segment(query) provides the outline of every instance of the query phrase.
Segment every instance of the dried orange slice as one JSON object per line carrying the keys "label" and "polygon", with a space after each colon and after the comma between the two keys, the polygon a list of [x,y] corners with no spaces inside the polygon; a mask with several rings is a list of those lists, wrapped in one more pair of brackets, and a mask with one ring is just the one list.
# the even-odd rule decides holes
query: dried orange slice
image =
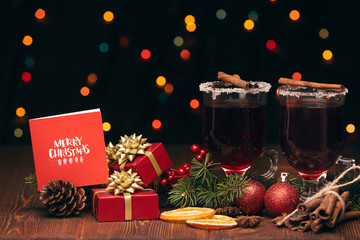
{"label": "dried orange slice", "polygon": [[181,208],[169,211],[166,211],[160,214],[160,219],[164,220],[177,221],[181,221],[194,219],[207,218],[211,217],[215,215],[215,210],[210,208],[194,207],[187,207],[185,208]]}
{"label": "dried orange slice", "polygon": [[232,228],[238,226],[238,225],[234,218],[222,215],[215,215],[210,218],[201,219],[187,220],[186,223],[191,226],[196,228],[207,229],[225,229]]}

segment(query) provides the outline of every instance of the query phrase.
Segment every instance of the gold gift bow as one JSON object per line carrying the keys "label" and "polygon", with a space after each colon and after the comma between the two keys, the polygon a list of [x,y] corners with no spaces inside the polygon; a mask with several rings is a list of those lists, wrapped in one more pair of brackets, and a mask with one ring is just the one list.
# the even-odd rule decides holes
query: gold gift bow
{"label": "gold gift bow", "polygon": [[[157,176],[160,176],[162,173],[162,171],[155,157],[152,152],[148,151],[145,151],[145,154],[149,159],[153,167],[157,174]],[[125,166],[126,162],[125,162],[120,165],[120,169],[121,171],[125,171]]]}
{"label": "gold gift bow", "polygon": [[[124,202],[125,216],[125,220],[132,220],[132,209],[131,194],[129,193],[123,193],[124,197]],[[93,204],[93,214],[96,218],[96,210],[95,203],[96,195],[100,193],[109,193],[109,191],[103,190],[99,190],[95,192],[94,192],[92,204]]]}

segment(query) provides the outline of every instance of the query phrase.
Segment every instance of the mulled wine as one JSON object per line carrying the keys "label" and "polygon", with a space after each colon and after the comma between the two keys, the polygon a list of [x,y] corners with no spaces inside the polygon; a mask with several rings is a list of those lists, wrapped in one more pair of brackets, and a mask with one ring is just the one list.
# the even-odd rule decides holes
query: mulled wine
{"label": "mulled wine", "polygon": [[343,109],[343,105],[333,101],[329,101],[325,99],[299,99],[288,101],[280,105],[280,144],[284,155],[292,166],[305,177],[308,175],[316,178],[329,169],[337,160],[344,145]]}
{"label": "mulled wine", "polygon": [[256,160],[262,155],[266,142],[266,110],[264,105],[258,102],[252,101],[247,101],[235,99],[229,99],[225,100],[215,100],[205,106],[203,126],[203,137],[205,146],[216,161],[220,162],[222,167],[226,169],[246,169]]}

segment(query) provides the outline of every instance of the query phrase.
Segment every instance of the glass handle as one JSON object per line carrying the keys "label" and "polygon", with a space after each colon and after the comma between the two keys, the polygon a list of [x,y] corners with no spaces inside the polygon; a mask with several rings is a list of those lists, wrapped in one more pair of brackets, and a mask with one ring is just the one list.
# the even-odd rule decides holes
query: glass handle
{"label": "glass handle", "polygon": [[277,170],[278,166],[278,157],[279,155],[277,151],[275,150],[265,150],[263,154],[264,157],[264,155],[269,158],[270,162],[270,167],[268,171],[261,175],[259,176],[266,180],[272,178]]}

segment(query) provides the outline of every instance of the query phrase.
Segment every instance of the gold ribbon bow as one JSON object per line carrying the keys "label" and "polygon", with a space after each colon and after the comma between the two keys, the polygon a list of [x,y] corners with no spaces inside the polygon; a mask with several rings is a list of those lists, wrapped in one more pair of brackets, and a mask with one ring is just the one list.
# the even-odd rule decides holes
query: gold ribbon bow
{"label": "gold ribbon bow", "polygon": [[137,137],[135,133],[130,136],[125,135],[121,137],[118,144],[114,145],[110,142],[106,149],[108,164],[115,160],[118,160],[118,164],[121,165],[122,163],[126,163],[128,161],[133,161],[136,155],[144,155],[145,153],[145,149],[151,146],[151,144],[147,142],[147,138],[142,138],[142,135],[138,135]]}
{"label": "gold ribbon bow", "polygon": [[124,171],[119,172],[115,171],[108,179],[108,185],[106,189],[106,191],[114,192],[115,196],[116,195],[123,193],[134,193],[136,189],[137,190],[141,190],[145,189],[140,185],[144,184],[137,172],[132,172],[132,168],[126,172]]}

